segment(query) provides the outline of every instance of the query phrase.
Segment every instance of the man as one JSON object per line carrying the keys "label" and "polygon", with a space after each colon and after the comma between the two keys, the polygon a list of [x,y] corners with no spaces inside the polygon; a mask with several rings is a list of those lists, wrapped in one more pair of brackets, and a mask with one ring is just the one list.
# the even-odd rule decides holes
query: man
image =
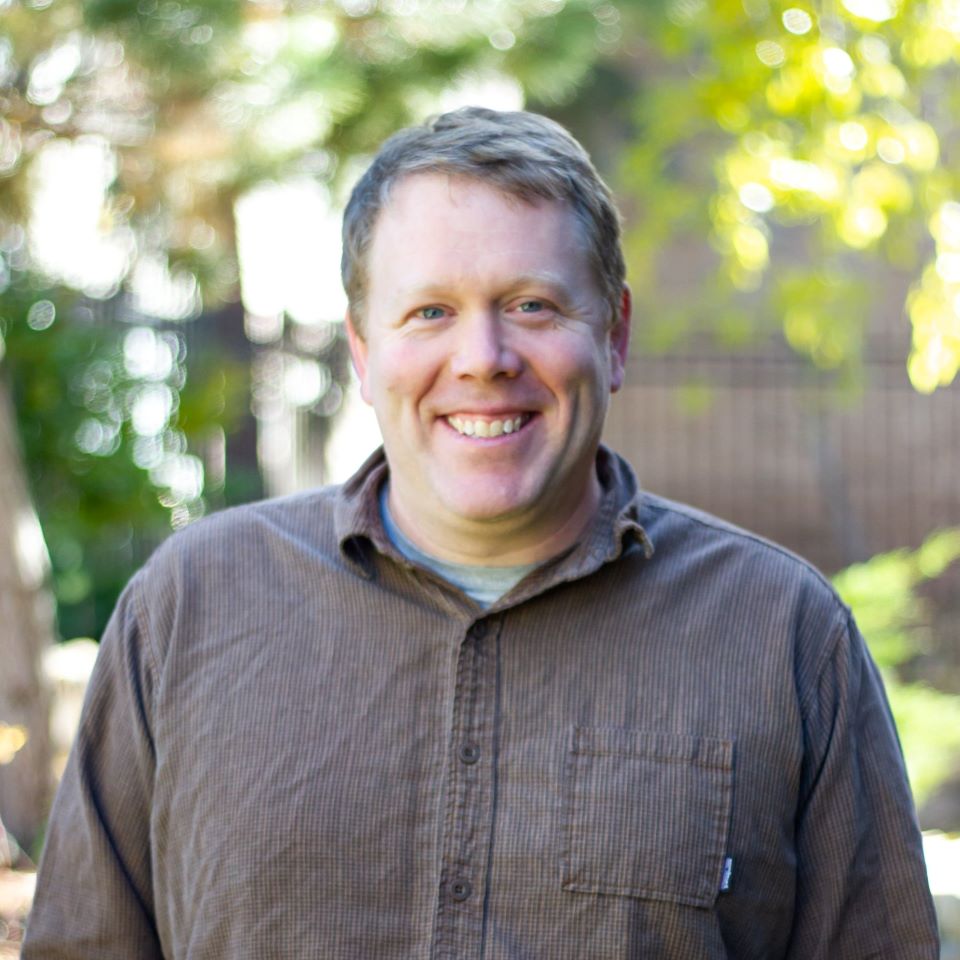
{"label": "man", "polygon": [[616,211],[581,147],[554,123],[536,115],[467,108],[389,139],[355,190],[345,215],[343,268],[351,349],[364,396],[376,410],[385,444],[345,486],[227,511],[179,533],[133,578],[104,637],[80,733],[53,811],[25,958],[450,958],[603,960],[607,958],[936,958],[937,938],[913,807],[881,683],[847,611],[821,576],[787,552],[693,510],[639,491],[629,466],[599,443],[609,396],[622,385],[630,314]]}

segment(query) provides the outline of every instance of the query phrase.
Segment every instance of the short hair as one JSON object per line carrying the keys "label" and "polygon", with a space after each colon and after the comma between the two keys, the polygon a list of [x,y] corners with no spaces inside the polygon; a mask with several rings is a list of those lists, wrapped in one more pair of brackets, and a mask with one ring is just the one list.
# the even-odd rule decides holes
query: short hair
{"label": "short hair", "polygon": [[609,188],[604,184],[583,147],[558,123],[538,114],[522,111],[500,111],[479,107],[466,107],[433,118],[423,125],[403,129],[387,139],[351,193],[343,218],[342,280],[354,321],[362,335],[363,308],[368,287],[367,262],[377,218],[389,199],[391,187],[403,178],[418,173],[445,173],[481,181],[530,204],[545,200],[567,203],[583,229],[592,271],[611,310],[611,324],[618,316],[626,270],[621,245],[620,219]]}

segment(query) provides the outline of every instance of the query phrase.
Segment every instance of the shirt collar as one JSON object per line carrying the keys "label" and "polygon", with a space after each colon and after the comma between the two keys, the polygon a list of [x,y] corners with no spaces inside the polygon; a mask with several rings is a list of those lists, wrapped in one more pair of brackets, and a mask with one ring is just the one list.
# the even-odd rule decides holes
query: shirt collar
{"label": "shirt collar", "polygon": [[[498,602],[494,607],[509,606],[559,583],[579,579],[592,573],[603,565],[639,548],[648,560],[653,554],[654,546],[639,520],[643,496],[631,467],[618,455],[601,444],[597,454],[597,471],[602,491],[601,504],[594,519],[578,543],[543,564]],[[394,559],[402,559],[384,531],[379,509],[378,491],[390,472],[384,451],[380,446],[341,488],[336,507],[335,522],[342,557],[367,578],[372,578],[374,566],[371,550]]]}

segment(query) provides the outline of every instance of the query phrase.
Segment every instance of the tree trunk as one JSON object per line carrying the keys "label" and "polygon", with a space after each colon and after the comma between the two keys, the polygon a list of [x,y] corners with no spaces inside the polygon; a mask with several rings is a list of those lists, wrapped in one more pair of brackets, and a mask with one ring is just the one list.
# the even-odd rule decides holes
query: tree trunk
{"label": "tree trunk", "polygon": [[55,639],[55,610],[48,583],[49,559],[37,516],[30,500],[11,406],[5,385],[0,382],[0,724],[18,725],[27,729],[27,741],[8,764],[0,765],[0,820],[24,850],[33,853],[47,815],[52,789],[49,726],[49,698],[41,664],[43,652]]}

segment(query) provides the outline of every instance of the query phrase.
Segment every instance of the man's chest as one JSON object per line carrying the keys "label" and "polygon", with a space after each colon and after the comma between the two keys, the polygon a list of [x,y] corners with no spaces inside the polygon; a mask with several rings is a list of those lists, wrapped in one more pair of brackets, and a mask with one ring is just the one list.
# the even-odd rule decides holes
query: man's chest
{"label": "man's chest", "polygon": [[[754,652],[750,663],[714,630],[680,633],[573,604],[554,622],[510,611],[469,625],[393,622],[376,616],[346,629],[322,616],[279,619],[261,644],[237,630],[231,643],[198,641],[178,652],[161,715],[179,718],[157,727],[158,789],[154,825],[158,874],[187,922],[202,930],[216,904],[269,910],[271,922],[309,937],[329,956],[582,956],[637,957],[644,937],[669,935],[689,955],[722,956],[718,915],[738,893],[734,882],[758,859],[777,881],[766,892],[738,883],[749,901],[775,914],[791,890],[789,861],[769,854],[787,847],[802,750],[788,658],[774,646]],[[325,905],[306,933],[296,904]],[[204,865],[186,884],[188,862]]]}

